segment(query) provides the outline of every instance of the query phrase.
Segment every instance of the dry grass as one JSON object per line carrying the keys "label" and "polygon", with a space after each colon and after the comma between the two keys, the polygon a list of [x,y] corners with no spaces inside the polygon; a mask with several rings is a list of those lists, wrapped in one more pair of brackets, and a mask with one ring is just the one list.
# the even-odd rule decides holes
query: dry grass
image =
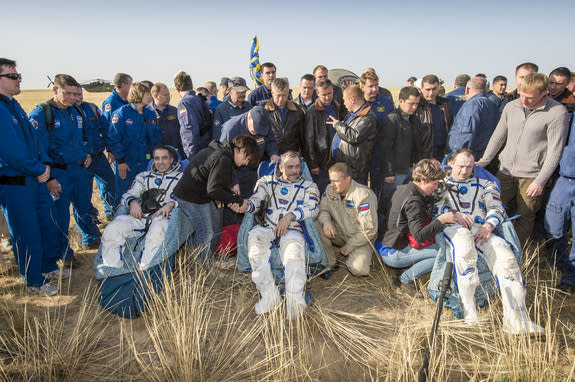
{"label": "dry grass", "polygon": [[[183,248],[174,273],[166,279],[164,292],[153,296],[145,313],[138,320],[123,320],[104,311],[96,303],[96,284],[72,276],[71,283],[63,286],[64,292],[48,306],[41,306],[40,299],[22,297],[21,287],[17,283],[3,293],[0,303],[0,316],[6,324],[0,330],[0,381],[61,381],[86,380],[136,381],[415,381],[427,343],[427,338],[435,307],[429,300],[408,299],[389,285],[390,274],[377,266],[370,277],[356,278],[341,269],[328,280],[315,279],[311,289],[316,301],[299,320],[287,321],[283,306],[263,316],[256,316],[252,308],[259,297],[248,276],[228,269],[223,279],[204,272],[196,259],[194,248]],[[547,330],[544,337],[506,335],[501,329],[501,310],[499,297],[492,301],[489,307],[480,311],[480,324],[471,327],[453,317],[449,310],[444,311],[429,369],[431,381],[572,381],[575,370],[571,351],[575,336],[572,312],[564,297],[553,288],[557,275],[548,271],[540,272],[536,262],[528,256],[524,272],[530,275],[529,297],[530,316]],[[94,254],[83,255],[78,272],[83,277]],[[76,298],[69,298],[80,290]],[[74,283],[83,283],[79,289]]]}
{"label": "dry grass", "polygon": [[[124,320],[103,310],[97,304],[97,286],[93,279],[91,266],[96,252],[78,251],[71,280],[61,285],[61,294],[51,299],[27,296],[22,281],[9,267],[0,268],[0,381],[360,381],[415,381],[421,365],[435,309],[432,301],[408,298],[392,286],[391,278],[396,276],[395,270],[385,269],[375,260],[372,275],[360,278],[353,277],[343,267],[327,280],[318,277],[310,283],[315,302],[299,320],[286,321],[284,306],[259,317],[252,310],[259,296],[249,276],[228,269],[223,279],[204,272],[198,263],[195,248],[183,248],[179,253],[175,271],[165,282],[164,292],[152,296],[147,310],[139,320]],[[448,309],[444,310],[430,363],[430,381],[574,381],[575,367],[573,351],[575,336],[574,297],[567,297],[554,289],[558,275],[539,263],[543,257],[537,248],[526,253],[522,271],[528,283],[528,306],[531,318],[545,328],[545,335],[540,337],[506,335],[501,329],[501,302],[498,296],[479,312],[479,324],[471,327],[456,319]],[[78,233],[71,228],[71,244],[77,248],[79,243]]]}

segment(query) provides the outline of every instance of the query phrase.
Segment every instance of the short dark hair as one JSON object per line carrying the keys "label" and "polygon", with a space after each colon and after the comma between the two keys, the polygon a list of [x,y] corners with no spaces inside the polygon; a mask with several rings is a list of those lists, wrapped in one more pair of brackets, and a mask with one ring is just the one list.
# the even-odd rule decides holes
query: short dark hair
{"label": "short dark hair", "polygon": [[398,96],[400,100],[406,100],[411,96],[415,96],[413,97],[419,98],[421,94],[417,88],[413,86],[406,86],[401,89]]}
{"label": "short dark hair", "polygon": [[425,83],[431,84],[435,84],[435,83],[439,84],[440,80],[439,79],[436,75],[432,74],[428,74],[422,78],[421,84],[423,85]]}
{"label": "short dark hair", "polygon": [[[461,74],[457,76],[455,80],[455,85],[459,87],[466,86],[467,82],[470,80],[470,76],[466,74]],[[432,83],[434,83],[433,81]]]}
{"label": "short dark hair", "polygon": [[114,77],[113,81],[114,85],[116,88],[120,88],[122,84],[127,84],[133,81],[132,77],[128,74],[124,73],[117,73]]}
{"label": "short dark hair", "polygon": [[517,73],[519,69],[527,69],[531,70],[535,72],[538,72],[538,65],[535,64],[530,62],[526,62],[521,64],[516,67],[515,73]]}
{"label": "short dark hair", "polygon": [[321,81],[316,84],[316,88],[319,89],[324,89],[333,88],[333,83],[328,79]]}
{"label": "short dark hair", "polygon": [[232,139],[231,143],[234,148],[240,149],[244,149],[245,154],[249,161],[249,166],[254,167],[259,163],[260,159],[260,154],[259,147],[255,139],[247,135],[242,135],[237,136]]}
{"label": "short dark hair", "polygon": [[62,88],[67,86],[80,87],[79,83],[71,76],[66,74],[57,74],[55,77],[53,82],[55,87]]}
{"label": "short dark hair", "polygon": [[13,60],[8,59],[4,58],[0,58],[0,74],[3,70],[3,66],[8,66],[6,67],[12,68],[16,67],[16,62]]}
{"label": "short dark hair", "polygon": [[151,81],[147,80],[144,80],[139,82],[143,84],[146,86],[151,90],[154,85],[155,84]]}
{"label": "short dark hair", "polygon": [[152,153],[152,157],[153,157],[156,151],[159,150],[164,150],[168,152],[172,160],[175,161],[178,159],[178,155],[176,150],[173,147],[165,145],[159,145],[155,147]]}
{"label": "short dark hair", "polygon": [[467,148],[460,148],[454,152],[448,157],[448,161],[454,160],[456,157],[462,154],[469,156],[471,156],[475,161],[475,155],[473,151],[471,149]]}
{"label": "short dark hair", "polygon": [[554,75],[562,77],[566,77],[568,80],[571,76],[571,72],[568,68],[564,67],[558,67],[551,72],[549,76]]}
{"label": "short dark hair", "polygon": [[303,80],[310,81],[315,81],[315,77],[311,74],[305,74],[301,77],[300,82]]}
{"label": "short dark hair", "polygon": [[261,70],[263,73],[263,69],[266,67],[269,67],[275,69],[273,70],[277,70],[276,66],[272,63],[270,62],[266,62],[261,65]]}
{"label": "short dark hair", "polygon": [[174,84],[176,88],[177,91],[188,91],[193,89],[193,83],[191,77],[186,72],[182,71],[178,72],[180,73],[177,73],[174,79]]}
{"label": "short dark hair", "polygon": [[507,82],[507,78],[505,76],[501,75],[498,75],[494,77],[492,83],[495,84],[497,82],[503,81]]}

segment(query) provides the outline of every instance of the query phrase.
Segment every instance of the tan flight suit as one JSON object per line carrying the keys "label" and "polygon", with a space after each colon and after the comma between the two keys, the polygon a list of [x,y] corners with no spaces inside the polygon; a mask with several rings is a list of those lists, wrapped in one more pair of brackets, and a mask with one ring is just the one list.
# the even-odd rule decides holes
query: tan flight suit
{"label": "tan flight suit", "polygon": [[[330,242],[323,233],[323,224],[327,221],[331,221],[336,231],[336,237],[331,240],[331,244],[344,248],[350,253],[346,261],[346,265],[351,273],[357,276],[361,276],[369,274],[373,249],[371,245],[376,237],[378,229],[377,206],[377,198],[371,189],[352,180],[350,187],[346,195],[342,197],[334,192],[332,186],[328,185],[320,204],[320,211],[318,217],[318,221],[320,225],[320,230],[324,244]],[[328,255],[329,266],[334,266],[336,260],[332,254],[331,248],[325,248]]]}

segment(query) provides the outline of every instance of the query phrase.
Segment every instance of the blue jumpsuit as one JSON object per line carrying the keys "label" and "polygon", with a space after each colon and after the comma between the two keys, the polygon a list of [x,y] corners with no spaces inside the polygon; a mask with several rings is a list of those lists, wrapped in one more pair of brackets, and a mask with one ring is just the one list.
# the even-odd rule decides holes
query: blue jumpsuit
{"label": "blue jumpsuit", "polygon": [[377,131],[377,136],[372,157],[372,161],[370,171],[370,184],[371,188],[375,193],[378,198],[378,202],[381,202],[381,197],[385,194],[384,189],[384,179],[382,175],[383,171],[381,167],[382,156],[380,148],[383,137],[383,120],[388,114],[394,110],[394,105],[391,99],[378,93],[374,101],[370,102],[371,107],[370,111],[376,116],[378,122]]}
{"label": "blue jumpsuit", "polygon": [[200,130],[200,125],[204,118],[204,114],[202,105],[202,101],[193,90],[186,93],[180,102],[177,109],[178,113],[178,118],[180,126],[180,132],[183,148],[187,159],[191,159],[196,154],[210,143],[212,135],[211,128],[203,134]]}
{"label": "blue jumpsuit", "polygon": [[0,95],[0,159],[0,204],[9,227],[15,257],[22,277],[28,286],[41,286],[48,281],[41,275],[58,269],[56,262],[59,255],[61,240],[54,218],[56,214],[55,207],[45,184],[38,183],[37,176],[42,175],[50,161],[39,141],[35,130],[28,120],[27,116],[16,100]]}
{"label": "blue jumpsuit", "polygon": [[113,112],[114,112],[122,106],[128,104],[128,102],[121,98],[116,91],[116,89],[113,89],[112,93],[103,101],[102,108],[103,113],[104,117],[107,120],[108,126],[111,122],[112,116]]}
{"label": "blue jumpsuit", "polygon": [[83,164],[89,152],[93,152],[93,137],[84,130],[84,118],[75,107],[63,109],[51,100],[49,104],[54,118],[54,126],[49,126],[42,109],[39,105],[30,113],[29,118],[33,125],[38,129],[39,139],[46,148],[52,164],[51,177],[56,178],[62,187],[59,199],[55,202],[57,213],[57,219],[58,225],[65,237],[61,250],[64,259],[71,257],[74,253],[69,246],[67,234],[69,226],[70,216],[69,208],[71,202],[75,211],[77,226],[82,235],[82,244],[87,245],[99,242],[101,234],[97,226],[92,219],[91,202],[91,192],[88,171]]}
{"label": "blue jumpsuit", "polygon": [[[108,129],[108,150],[114,154],[115,158],[113,168],[115,175],[115,181],[116,195],[114,205],[119,205],[122,195],[127,191],[137,174],[146,170],[148,165],[149,157],[155,147],[161,144],[162,137],[162,133],[158,125],[155,112],[144,106],[142,115],[138,112],[135,105],[132,103],[121,107],[113,113],[112,121]],[[125,179],[121,179],[118,173],[118,164],[127,163],[129,170]]]}
{"label": "blue jumpsuit", "polygon": [[[115,188],[115,181],[114,174],[104,152],[106,145],[108,124],[102,112],[93,104],[92,108],[88,102],[82,102],[81,108],[85,115],[85,128],[88,133],[93,136],[93,143],[92,164],[88,168],[88,172],[91,186],[95,178],[104,207],[106,216],[110,218],[114,216]],[[97,218],[97,209],[94,216]],[[90,196],[92,189],[90,188]]]}

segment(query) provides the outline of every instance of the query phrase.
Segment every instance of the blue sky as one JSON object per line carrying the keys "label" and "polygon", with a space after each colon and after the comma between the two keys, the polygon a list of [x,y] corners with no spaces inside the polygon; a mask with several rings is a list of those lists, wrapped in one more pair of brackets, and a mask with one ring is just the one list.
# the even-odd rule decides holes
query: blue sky
{"label": "blue sky", "polygon": [[22,1],[3,4],[0,18],[3,32],[1,56],[17,60],[19,70],[24,76],[22,87],[27,90],[47,87],[46,75],[66,73],[81,81],[97,78],[111,79],[116,72],[128,72],[137,80],[162,81],[173,87],[172,76],[182,68],[191,75],[196,87],[210,80],[218,82],[222,76],[242,75],[253,86],[248,74],[249,52],[253,35],[259,36],[261,62],[270,61],[276,64],[279,76],[288,77],[291,86],[296,87],[302,74],[311,72],[315,65],[323,64],[330,68],[346,68],[359,74],[370,65],[377,70],[382,85],[392,87],[403,86],[408,77],[436,73],[451,86],[457,74],[485,72],[489,78],[502,73],[509,78],[509,87],[514,87],[513,74],[517,63],[531,61],[540,65],[540,71],[547,74],[557,66],[566,66],[575,72],[575,49],[572,45],[574,1],[523,2],[501,0],[497,1],[341,1],[299,0],[283,2],[209,1],[195,2],[157,1]]}

